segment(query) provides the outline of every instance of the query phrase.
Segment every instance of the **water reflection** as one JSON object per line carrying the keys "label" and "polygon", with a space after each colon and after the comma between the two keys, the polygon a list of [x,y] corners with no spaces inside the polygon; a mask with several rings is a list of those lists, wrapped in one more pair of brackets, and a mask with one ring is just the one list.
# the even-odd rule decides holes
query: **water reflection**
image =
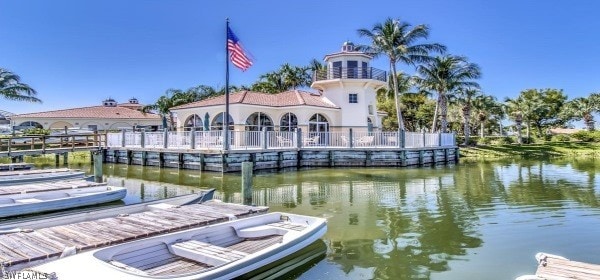
{"label": "water reflection", "polygon": [[[280,173],[257,174],[254,179],[253,202],[258,205],[268,205],[272,210],[327,217],[329,229],[324,239],[327,246],[327,256],[307,271],[298,272],[291,278],[310,279],[513,279],[518,275],[532,273],[536,269],[532,257],[537,251],[546,251],[565,255],[573,259],[600,263],[597,238],[600,233],[599,180],[600,163],[596,160],[560,160],[547,161],[514,160],[476,163],[453,166],[415,169],[319,169]],[[197,171],[118,165],[107,165],[105,171],[110,181],[123,185],[131,184],[132,196],[140,199],[165,197],[194,191],[200,188],[217,188],[216,197],[228,202],[241,203],[241,177],[235,174],[205,173]],[[569,236],[576,236],[577,243],[572,240]],[[498,270],[499,260],[503,268]]]}

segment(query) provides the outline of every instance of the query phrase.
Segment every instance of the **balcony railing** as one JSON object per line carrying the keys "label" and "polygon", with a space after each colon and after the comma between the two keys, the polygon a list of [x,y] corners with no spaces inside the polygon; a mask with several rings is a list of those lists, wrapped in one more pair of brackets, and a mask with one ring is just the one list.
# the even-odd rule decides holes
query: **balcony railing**
{"label": "balcony railing", "polygon": [[387,82],[387,76],[386,71],[379,69],[371,67],[335,67],[331,68],[318,70],[313,73],[313,81],[329,80],[334,79],[372,79]]}

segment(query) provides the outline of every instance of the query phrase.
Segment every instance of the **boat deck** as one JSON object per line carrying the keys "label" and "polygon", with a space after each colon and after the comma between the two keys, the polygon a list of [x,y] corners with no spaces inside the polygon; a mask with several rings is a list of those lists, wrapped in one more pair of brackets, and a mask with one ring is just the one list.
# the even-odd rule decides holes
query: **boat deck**
{"label": "boat deck", "polygon": [[257,207],[226,203],[215,201],[210,201],[202,204],[197,204],[165,209],[157,209],[145,212],[59,226],[15,233],[0,235],[0,262],[7,268],[15,267],[22,268],[38,264],[46,260],[57,258],[70,249],[78,252],[86,250],[120,243],[146,237],[227,221],[234,216],[239,218],[268,212],[268,207]]}
{"label": "boat deck", "polygon": [[61,181],[53,182],[35,183],[19,185],[10,186],[6,186],[0,187],[0,196],[7,195],[27,193],[40,192],[71,189],[80,188],[93,187],[98,186],[107,185],[107,183],[96,183],[84,180],[75,180],[71,181]]}
{"label": "boat deck", "polygon": [[540,259],[536,275],[539,279],[557,280],[570,279],[600,280],[600,265],[590,264],[582,262],[573,261],[557,256],[543,254]]}

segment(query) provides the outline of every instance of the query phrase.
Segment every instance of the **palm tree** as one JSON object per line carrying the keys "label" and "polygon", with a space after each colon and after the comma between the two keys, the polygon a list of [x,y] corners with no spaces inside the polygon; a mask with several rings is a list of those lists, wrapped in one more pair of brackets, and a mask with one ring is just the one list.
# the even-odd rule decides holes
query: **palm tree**
{"label": "palm tree", "polygon": [[251,86],[251,90],[269,93],[277,93],[305,86],[309,86],[312,81],[312,78],[309,72],[310,68],[308,67],[304,67],[292,66],[286,63],[284,64],[276,71],[269,72],[260,76],[260,80]]}
{"label": "palm tree", "polygon": [[509,116],[515,120],[516,127],[517,133],[517,142],[518,144],[522,144],[522,132],[523,110],[523,106],[519,99],[514,99],[506,98],[505,100],[506,112],[507,110]]}
{"label": "palm tree", "polygon": [[460,56],[455,56],[445,55],[447,56],[437,57],[423,65],[417,66],[417,71],[419,75],[415,79],[419,85],[425,89],[435,91],[438,93],[436,108],[432,125],[432,132],[435,131],[438,111],[440,116],[441,132],[445,133],[447,129],[447,115],[448,99],[447,95],[461,88],[479,88],[479,84],[473,81],[473,79],[478,79],[481,75],[480,67],[476,64],[468,62],[466,57]]}
{"label": "palm tree", "polygon": [[181,100],[182,91],[175,89],[168,89],[165,93],[165,95],[159,97],[157,101],[153,104],[146,105],[142,109],[142,113],[157,112],[162,118],[163,129],[168,129],[174,127],[174,118],[170,108],[175,107],[173,100]]}
{"label": "palm tree", "polygon": [[36,97],[36,91],[28,85],[21,82],[19,76],[5,69],[0,68],[0,95],[6,99],[10,100],[30,102],[41,102],[41,100]]}
{"label": "palm tree", "polygon": [[582,97],[576,98],[571,101],[567,103],[564,109],[566,114],[572,119],[577,120],[583,120],[588,130],[591,131],[595,130],[595,123],[593,114],[599,112],[600,112],[600,94],[591,94],[588,98]]}
{"label": "palm tree", "polygon": [[[409,65],[426,62],[431,59],[430,52],[445,52],[446,47],[440,44],[415,44],[420,39],[426,39],[429,35],[429,28],[422,24],[413,27],[408,23],[389,18],[382,23],[375,24],[371,30],[365,29],[358,29],[359,36],[370,38],[371,46],[358,46],[358,49],[367,52],[375,57],[381,55],[386,55],[389,60],[391,76],[398,77],[396,67],[398,62],[402,62]],[[399,92],[396,79],[392,79],[397,118],[399,129],[404,130],[404,126],[399,101]]]}
{"label": "palm tree", "polygon": [[456,100],[457,103],[461,104],[462,108],[464,132],[464,145],[468,145],[469,141],[470,133],[470,122],[472,107],[473,99],[477,98],[477,97],[481,96],[481,92],[477,89],[473,88],[464,88],[457,91]]}
{"label": "palm tree", "polygon": [[494,97],[490,95],[481,95],[474,98],[473,103],[473,107],[477,113],[477,119],[480,125],[480,137],[483,138],[484,136],[485,124],[488,119],[491,119],[491,115],[501,114],[501,108]]}

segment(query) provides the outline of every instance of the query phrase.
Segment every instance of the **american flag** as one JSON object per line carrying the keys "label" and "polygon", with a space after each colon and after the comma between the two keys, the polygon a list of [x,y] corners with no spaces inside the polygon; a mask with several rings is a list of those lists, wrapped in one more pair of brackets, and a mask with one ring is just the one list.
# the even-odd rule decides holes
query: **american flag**
{"label": "american flag", "polygon": [[232,63],[243,71],[247,70],[252,65],[252,61],[246,53],[242,47],[237,37],[229,27],[227,27],[227,46],[230,53],[230,58]]}

